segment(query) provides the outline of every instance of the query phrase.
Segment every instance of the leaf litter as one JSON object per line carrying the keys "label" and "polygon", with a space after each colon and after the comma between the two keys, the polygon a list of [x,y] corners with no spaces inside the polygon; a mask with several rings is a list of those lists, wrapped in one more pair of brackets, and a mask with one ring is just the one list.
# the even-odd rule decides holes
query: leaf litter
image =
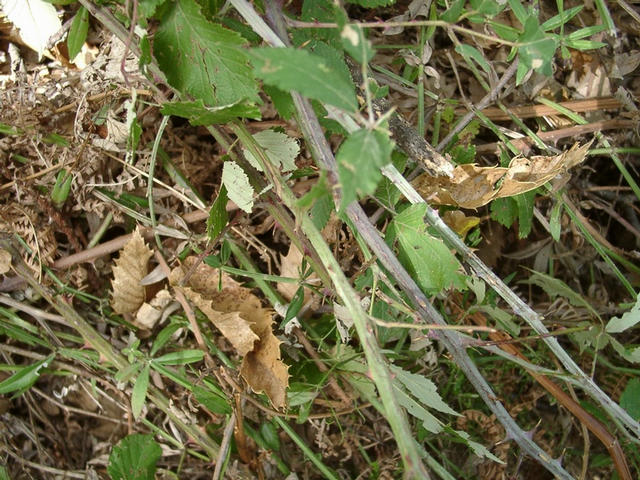
{"label": "leaf litter", "polygon": [[[139,219],[144,207],[146,179],[111,158],[123,152],[128,136],[124,102],[131,91],[122,79],[121,65],[126,49],[121,41],[108,39],[100,45],[99,59],[89,59],[90,69],[66,73],[65,68],[50,62],[46,67],[27,55],[23,58],[29,69],[26,76],[2,63],[3,100],[1,123],[11,126],[11,133],[0,139],[0,186],[13,185],[1,190],[0,230],[21,234],[31,253],[24,255],[36,272],[73,253],[70,242],[61,231],[92,237],[109,214],[116,227],[109,232],[109,238],[132,228],[127,215]],[[134,236],[114,261],[104,254],[81,267],[85,272],[58,272],[68,287],[99,296],[104,294],[108,280],[113,274],[111,308],[125,317],[125,323],[114,325],[114,320],[83,309],[81,302],[75,301],[74,307],[94,320],[100,331],[116,345],[130,347],[139,340],[145,349],[145,332],[171,334],[170,348],[186,348],[192,346],[184,324],[172,317],[175,291],[181,291],[212,325],[213,337],[234,358],[240,358],[240,372],[253,392],[264,392],[274,408],[283,410],[289,396],[308,394],[308,402],[295,405],[301,420],[325,406],[334,407],[330,389],[323,387],[322,378],[306,365],[311,362],[294,342],[275,336],[279,332],[273,311],[264,306],[260,296],[224,272],[200,263],[185,286],[180,282],[197,261],[189,256],[169,274],[170,284],[143,285],[152,251],[135,229]],[[592,186],[600,183],[613,188],[609,178],[588,172],[592,165],[583,164],[589,144],[581,142],[560,155],[514,158],[508,167],[483,167],[476,165],[458,165],[452,179],[423,176],[414,182],[428,202],[479,210],[478,217],[468,217],[456,209],[445,211],[443,217],[462,237],[466,233],[472,242],[480,228],[484,234],[478,250],[489,250],[484,240],[499,238],[496,256],[497,268],[506,274],[516,270],[519,264],[501,254],[523,248],[510,230],[488,220],[488,212],[482,208],[494,199],[506,199],[533,190],[560,175],[571,174]],[[358,472],[373,468],[362,459],[373,457],[380,467],[380,478],[391,477],[398,469],[397,453],[383,418],[370,409],[364,411],[369,420],[363,421],[347,416],[339,418],[339,428],[330,422],[307,422],[310,445],[326,453],[324,461],[338,467],[358,465]],[[594,308],[611,319],[608,333],[630,333],[637,322],[637,305],[627,314],[614,304],[621,298],[614,290],[605,288],[611,281],[611,273],[583,246],[581,238],[563,213],[557,216],[559,234],[577,247],[575,253],[553,250],[552,258],[573,289],[584,291],[585,296],[599,290]],[[225,151],[209,141],[201,141],[202,131],[177,122],[169,125],[161,148],[200,192],[211,198],[220,182]],[[298,278],[304,256],[284,237],[277,222],[271,220],[272,230],[253,238],[255,216],[235,217],[233,238],[243,240],[260,266],[270,273],[274,262],[264,259],[280,257],[282,277]],[[332,310],[329,296],[313,306],[314,317],[305,319],[324,336],[316,345],[324,361],[336,361],[351,383],[343,386],[356,401],[358,387],[375,401],[377,395],[365,363],[360,360],[357,339],[351,340],[347,356],[332,356],[337,346],[324,347],[334,340],[323,326],[334,322],[325,315]],[[81,385],[90,394],[77,406],[84,411],[101,411],[104,417],[90,434],[106,442],[125,433],[124,417],[128,391],[118,391],[103,378],[97,385],[80,378],[72,385]],[[162,238],[166,251],[177,254],[190,245],[197,244],[203,231],[200,225],[184,220],[198,214],[170,190],[159,186],[153,190],[159,222],[181,229],[185,239]],[[71,447],[85,444],[74,433],[87,424],[83,416],[46,400],[42,403],[57,430],[70,432],[69,450],[65,450],[66,439],[45,440],[44,445],[55,452],[62,468],[73,469]],[[468,88],[473,103],[484,94],[468,71],[461,69],[455,76],[448,69],[444,54],[435,47],[430,60],[439,66],[440,82],[424,77],[425,88],[440,92],[441,98],[452,99],[457,95],[455,84]],[[588,63],[588,68],[575,65],[575,72],[565,78],[566,86],[588,96],[595,92],[612,65],[608,59],[572,52],[570,61]],[[295,128],[275,117],[265,119],[278,125],[272,132],[256,138],[286,171],[309,165],[304,148],[301,157],[293,141],[283,140],[279,130]],[[341,258],[341,264],[358,285],[368,285],[370,271],[365,260],[339,221],[328,241]],[[225,418],[209,413],[205,419],[202,406],[195,405],[187,392],[151,370],[151,382],[162,384],[172,393],[173,415],[189,418],[202,428],[219,427]],[[60,216],[68,225],[59,224],[37,198],[54,185],[58,171],[57,167],[70,169],[74,175],[71,194]],[[518,90],[509,99],[514,105],[530,103],[534,94],[541,92],[550,98],[566,98],[563,85],[533,74],[526,97]],[[134,163],[142,171],[147,171],[154,125],[161,116],[138,109],[143,133]],[[262,211],[261,196],[255,193],[247,181],[237,181],[239,173],[225,183],[237,182],[235,194],[239,204],[254,215]],[[405,97],[407,89],[384,76],[401,112],[413,120],[417,107],[416,94]],[[457,371],[433,362],[428,368],[419,359],[411,366],[428,375],[440,389]],[[244,92],[244,97],[237,97],[227,90],[216,90],[205,82],[187,86],[194,92],[204,89],[209,103],[220,97],[230,104],[256,94],[252,88]],[[504,386],[503,396],[518,396],[513,386],[522,380],[520,371],[492,371],[494,383]],[[392,7],[387,18],[409,19],[430,17],[422,2],[413,1],[407,10],[400,5]],[[626,241],[624,235],[583,202],[590,219],[614,243]],[[530,290],[530,300],[551,320],[563,316],[557,301],[549,305],[542,292]],[[521,404],[509,406],[510,413],[535,419],[544,412],[539,401],[519,398]],[[52,398],[72,398],[55,378],[44,374],[36,385]],[[569,443],[561,444],[546,432],[538,434],[547,451],[561,452],[580,443],[570,434],[566,435]],[[248,75],[247,63],[237,69],[227,61],[230,53],[210,51],[206,63],[221,58],[227,75]],[[628,65],[624,55],[613,56],[615,78],[633,74],[636,52],[631,52]],[[398,242],[410,257],[416,231],[425,234],[420,218],[414,221]],[[483,430],[495,428],[497,421],[471,409],[455,408],[467,418],[475,420]],[[477,44],[492,67],[500,64],[500,49],[491,49],[483,38]],[[426,272],[435,267],[430,261],[417,258],[415,275],[428,287],[440,287],[427,282]],[[404,29],[406,43],[414,42],[412,29],[402,27],[383,31],[395,43]],[[298,283],[277,283],[277,290],[288,300],[296,293]],[[245,405],[244,415],[254,424],[267,423],[267,417]],[[395,348],[398,334],[379,330],[379,341],[389,348]],[[104,466],[107,445],[99,444],[90,454],[98,466]],[[374,61],[391,71],[397,68],[397,62],[377,51]],[[503,433],[493,433],[485,444],[495,445],[504,461]],[[484,462],[478,472],[488,471],[486,465],[491,465],[490,479],[506,474],[502,465]],[[380,315],[378,302],[368,302],[370,290],[366,288],[362,304],[375,315]],[[535,206],[544,215],[551,207],[549,199],[539,196]],[[160,30],[160,42],[170,43],[178,30]],[[580,346],[593,346],[596,334],[589,332],[580,339]],[[620,209],[620,201],[601,195],[593,204],[608,202]],[[137,62],[130,54],[126,61],[126,72],[137,71]],[[92,359],[87,350],[72,351],[82,363]],[[156,172],[170,187],[177,179],[164,171]],[[348,89],[344,89],[341,105],[353,108]],[[17,418],[29,408],[24,402],[10,412]],[[584,264],[592,265],[592,283],[584,279]],[[619,342],[613,346],[629,358],[637,358]],[[585,8],[586,24],[595,24],[592,11]],[[558,80],[570,70],[570,66],[559,64]],[[604,384],[615,381],[598,369],[597,373]],[[173,424],[170,429],[178,442],[184,439]],[[131,76],[142,97],[150,94]],[[623,395],[630,409],[638,407],[628,395]],[[435,248],[447,259],[446,247],[438,243]],[[270,81],[270,72],[260,70],[256,74]],[[16,85],[28,95],[18,101]],[[239,34],[233,34],[233,42],[245,45]],[[208,39],[198,36],[194,51]],[[373,30],[368,37],[376,42],[382,41]],[[472,428],[458,421],[457,427],[471,432]],[[314,294],[305,288],[305,304]],[[445,446],[444,450],[462,454],[455,447]],[[610,387],[618,392],[623,388],[620,382]],[[227,390],[218,398],[230,397],[234,392]],[[53,132],[60,137],[40,141]],[[312,385],[310,391],[301,387],[302,381]],[[3,337],[11,347],[17,339]],[[443,284],[455,283],[455,279],[445,277]],[[561,415],[555,415],[546,425],[552,425]],[[134,335],[127,321],[139,328]],[[104,313],[107,301],[95,310]],[[3,283],[12,271],[7,265]],[[463,475],[470,475],[471,467],[465,466]],[[266,52],[256,50],[256,55],[266,58]],[[43,274],[42,283],[50,283],[50,278]],[[472,135],[471,141],[480,144],[480,138]],[[626,252],[636,248],[626,242]],[[81,246],[87,247],[87,239],[80,239]],[[316,281],[314,273],[304,281]],[[327,378],[338,378],[334,370]],[[110,92],[107,84],[119,87]],[[170,78],[179,85],[182,78]],[[293,463],[305,461],[300,455]],[[254,109],[248,118],[257,118]],[[363,439],[374,443],[362,446]],[[368,456],[357,454],[364,448]],[[544,235],[534,228],[533,235]],[[171,450],[163,443],[165,454]],[[452,62],[462,62],[456,55]],[[168,64],[173,60],[168,57],[163,60]],[[279,478],[271,472],[268,478]],[[628,85],[633,94],[635,85]],[[633,200],[625,202],[633,207]]]}

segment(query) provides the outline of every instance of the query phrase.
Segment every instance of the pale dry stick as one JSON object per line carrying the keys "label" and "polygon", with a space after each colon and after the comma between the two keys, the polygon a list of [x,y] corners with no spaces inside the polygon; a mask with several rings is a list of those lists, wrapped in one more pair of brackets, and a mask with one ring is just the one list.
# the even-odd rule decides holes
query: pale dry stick
{"label": "pale dry stick", "polygon": [[[605,130],[630,128],[634,126],[635,122],[631,120],[621,119],[614,119],[594,122],[587,124],[564,128],[543,132],[535,133],[542,141],[556,143],[558,140],[569,137],[576,137],[583,134]],[[476,150],[477,154],[493,154],[498,155],[500,152],[500,142],[495,142],[476,146]],[[532,141],[528,138],[521,138],[519,139],[511,139],[512,144],[525,155],[529,152]]]}
{"label": "pale dry stick", "polygon": [[66,412],[74,413],[85,416],[94,418],[121,425],[126,425],[126,422],[120,419],[114,418],[96,413],[83,409],[64,404],[53,397],[48,395],[33,385],[30,390],[39,396],[50,402]]}
{"label": "pale dry stick", "polygon": [[67,322],[62,316],[50,313],[40,309],[36,308],[14,299],[8,295],[4,294],[0,294],[0,303],[10,306],[26,313],[34,317],[37,317],[45,320],[49,320],[63,325],[68,326]]}
{"label": "pale dry stick", "polygon": [[[566,101],[557,103],[562,107],[569,109],[575,112],[584,112],[620,109],[622,105],[619,100],[614,97],[600,97],[596,98],[592,98]],[[507,110],[516,117],[521,119],[532,118],[547,116],[557,116],[562,115],[557,109],[546,105],[536,104],[517,107],[509,107]],[[512,118],[498,107],[490,107],[483,109],[483,114],[491,120],[498,121],[507,121]],[[455,113],[460,114],[464,113],[465,109],[456,109]]]}
{"label": "pale dry stick", "polygon": [[[392,166],[382,167],[383,174],[392,181],[412,204],[426,204],[426,219],[440,234],[445,241],[457,251],[470,266],[476,275],[481,278],[501,296],[513,310],[515,314],[522,318],[531,326],[560,361],[570,374],[574,375],[579,382],[580,387],[602,406],[612,418],[616,419],[635,434],[635,438],[629,436],[627,430],[623,430],[631,440],[637,443],[640,436],[640,423],[635,420],[603,391],[595,383],[575,362],[562,347],[555,338],[547,336],[549,332],[542,321],[542,317],[536,312],[508,287],[504,283],[496,274],[483,263],[459,237],[442,220],[436,211],[431,208],[404,177]],[[569,206],[571,201],[564,195],[563,199]]]}
{"label": "pale dry stick", "polygon": [[224,430],[219,452],[217,459],[216,459],[214,471],[212,476],[212,480],[219,480],[221,475],[223,465],[231,446],[231,438],[232,440],[236,421],[235,413],[231,413]]}

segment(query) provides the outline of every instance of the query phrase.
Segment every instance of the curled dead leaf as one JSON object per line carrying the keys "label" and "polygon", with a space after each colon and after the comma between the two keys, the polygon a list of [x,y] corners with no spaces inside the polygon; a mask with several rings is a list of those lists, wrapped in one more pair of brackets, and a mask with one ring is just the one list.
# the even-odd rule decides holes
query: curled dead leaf
{"label": "curled dead leaf", "polygon": [[115,312],[120,314],[125,313],[131,313],[137,310],[143,304],[145,297],[145,287],[141,284],[141,280],[146,276],[148,260],[153,254],[152,250],[147,246],[138,229],[136,229],[128,243],[121,250],[119,258],[115,260],[115,265],[113,269],[114,277],[112,282],[113,294],[111,304]]}
{"label": "curled dead leaf", "polygon": [[442,218],[445,223],[463,239],[470,230],[479,224],[480,220],[478,217],[465,215],[462,211],[458,210],[445,212]]}
{"label": "curled dead leaf", "polygon": [[[269,309],[263,308],[258,297],[227,275],[205,264],[198,265],[185,286],[179,286],[186,272],[190,270],[197,259],[190,257],[185,260],[184,266],[173,270],[169,278],[172,285],[179,290],[203,312],[243,358],[240,373],[254,392],[265,393],[276,408],[283,408],[286,404],[286,389],[288,385],[288,366],[281,361],[280,342],[272,332],[273,312]],[[220,282],[223,289],[217,289]]]}
{"label": "curled dead leaf", "polygon": [[565,172],[583,161],[592,142],[580,146],[577,143],[569,150],[559,155],[553,156],[535,156],[530,158],[518,157],[513,159],[508,167],[481,167],[471,164],[460,165],[455,168],[452,177],[433,177],[425,173],[416,178],[412,183],[421,196],[431,203],[447,205],[455,205],[465,208],[474,209],[484,205],[497,198],[513,196],[530,191],[546,183],[557,175]]}

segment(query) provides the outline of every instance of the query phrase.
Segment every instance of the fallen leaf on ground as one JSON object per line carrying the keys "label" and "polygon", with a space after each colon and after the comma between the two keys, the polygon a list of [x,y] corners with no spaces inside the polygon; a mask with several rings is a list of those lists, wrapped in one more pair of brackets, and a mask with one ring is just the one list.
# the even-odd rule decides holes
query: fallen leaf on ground
{"label": "fallen leaf on ground", "polygon": [[416,178],[412,183],[421,196],[431,203],[447,205],[455,205],[465,208],[474,209],[484,205],[497,198],[508,197],[531,191],[583,161],[592,142],[590,142],[582,146],[575,145],[569,150],[559,155],[553,156],[535,156],[530,158],[518,157],[514,158],[508,167],[482,167],[472,164],[459,165],[454,170],[452,177],[434,177],[425,173]]}
{"label": "fallen leaf on ground", "polygon": [[[205,264],[199,264],[185,286],[179,286],[185,274],[197,260],[192,257],[185,259],[184,265],[173,270],[170,276],[170,283],[200,309],[227,339],[243,359],[240,373],[255,393],[265,393],[276,408],[283,408],[286,404],[286,389],[288,385],[288,366],[281,361],[280,342],[272,332],[273,314],[270,309],[263,308],[259,299],[247,288],[243,287],[229,276]],[[223,289],[218,290],[219,279]]]}
{"label": "fallen leaf on ground", "polygon": [[149,258],[154,254],[146,244],[140,233],[139,229],[136,229],[128,243],[121,250],[119,258],[115,260],[115,265],[113,269],[114,277],[112,282],[113,294],[111,304],[115,312],[121,314],[134,312],[141,306],[145,298],[145,287],[141,284],[141,280],[147,275],[147,267]]}

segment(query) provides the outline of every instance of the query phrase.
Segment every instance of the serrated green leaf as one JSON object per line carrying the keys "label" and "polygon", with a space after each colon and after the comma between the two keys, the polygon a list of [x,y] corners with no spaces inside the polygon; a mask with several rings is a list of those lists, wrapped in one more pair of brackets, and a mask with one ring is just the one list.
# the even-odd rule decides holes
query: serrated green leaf
{"label": "serrated green leaf", "polygon": [[254,191],[249,181],[247,176],[241,167],[236,163],[232,161],[228,161],[223,164],[222,182],[226,187],[228,194],[228,198],[234,202],[239,208],[247,213],[251,213],[253,206],[253,197]]}
{"label": "serrated green leaf", "polygon": [[113,449],[109,457],[109,464],[107,468],[107,472],[112,480],[153,480],[155,475],[156,465],[162,454],[161,448],[154,440],[152,435],[134,434],[122,439]]}
{"label": "serrated green leaf", "polygon": [[631,378],[628,382],[620,398],[620,406],[626,410],[635,420],[640,421],[640,379],[636,378]]}
{"label": "serrated green leaf", "polygon": [[498,222],[507,228],[510,228],[517,217],[518,212],[517,205],[513,197],[508,197],[504,198],[499,198],[492,201],[490,207],[492,219]]}
{"label": "serrated green leaf", "polygon": [[487,458],[497,463],[505,465],[505,462],[501,460],[491,453],[486,447],[479,443],[471,440],[470,436],[467,432],[455,430],[455,433],[471,448],[475,455],[482,458],[482,457]]}
{"label": "serrated green leaf", "polygon": [[253,104],[241,103],[237,103],[212,107],[206,106],[202,100],[199,99],[192,102],[178,102],[166,103],[162,105],[161,112],[164,115],[171,115],[189,119],[190,123],[195,126],[206,125],[225,124],[237,118],[249,118],[258,120],[262,118],[259,108]]}
{"label": "serrated green leaf", "polygon": [[138,419],[142,411],[145,402],[149,384],[150,365],[145,365],[136,379],[132,392],[131,401],[131,407],[134,418]]}
{"label": "serrated green leaf", "polygon": [[[296,140],[283,133],[272,130],[265,130],[253,135],[253,137],[256,141],[264,150],[267,156],[273,165],[284,172],[288,172],[297,169],[295,161],[300,151],[300,146]],[[251,165],[259,171],[263,171],[259,161],[253,155],[249,150],[243,148],[243,153]]]}
{"label": "serrated green leaf", "polygon": [[275,86],[284,91],[296,91],[305,96],[343,109],[352,112],[357,110],[358,104],[353,83],[347,80],[330,66],[320,57],[307,51],[290,48],[257,48],[249,51],[254,67],[255,75],[263,80],[266,84]]}
{"label": "serrated green leaf", "polygon": [[561,280],[539,272],[532,272],[532,275],[527,279],[520,282],[520,283],[536,285],[540,287],[553,299],[559,296],[561,296],[567,299],[572,306],[586,308],[595,318],[599,317],[598,312],[592,307],[590,303]]}
{"label": "serrated green leaf", "polygon": [[43,369],[48,367],[55,357],[54,353],[44,359],[30,365],[22,368],[8,378],[0,382],[0,394],[6,394],[15,392],[17,396],[31,387],[39,378]]}
{"label": "serrated green leaf", "polygon": [[367,38],[363,27],[347,24],[341,28],[340,36],[345,51],[361,64],[368,63],[374,55],[374,52],[371,43]]}
{"label": "serrated green leaf", "polygon": [[329,192],[327,194],[318,198],[314,203],[310,211],[312,221],[318,230],[322,230],[327,224],[331,216],[331,212],[334,211],[334,202]]}
{"label": "serrated green leaf", "polygon": [[446,288],[454,287],[461,290],[466,289],[465,277],[459,273],[460,263],[443,242],[428,233],[423,219],[426,213],[426,204],[416,204],[410,206],[396,216],[391,225],[386,242],[390,243],[397,240],[400,253],[399,258],[412,275],[420,287],[426,292],[438,292]]}
{"label": "serrated green leaf", "polygon": [[338,171],[342,193],[341,209],[345,208],[348,204],[357,199],[358,195],[368,195],[374,193],[382,176],[380,168],[390,163],[393,143],[387,134],[376,130],[360,129],[349,136],[341,145],[336,155],[338,166]]}
{"label": "serrated green leaf", "polygon": [[89,24],[89,11],[83,6],[81,6],[74,17],[68,33],[67,42],[68,54],[71,62],[80,52],[87,36]]}
{"label": "serrated green leaf", "polygon": [[527,192],[512,197],[516,203],[518,211],[518,237],[522,239],[527,237],[531,231],[534,212],[535,201],[535,190]]}
{"label": "serrated green leaf", "polygon": [[635,304],[630,310],[626,312],[620,317],[614,317],[610,319],[606,326],[606,332],[611,333],[620,333],[636,325],[640,320],[640,296],[638,296]]}
{"label": "serrated green leaf", "polygon": [[441,422],[421,405],[408,395],[400,388],[394,384],[394,392],[399,403],[406,409],[409,414],[422,421],[422,426],[428,431],[435,434],[442,432],[443,428]]}
{"label": "serrated green leaf", "polygon": [[244,49],[247,43],[241,35],[220,25],[207,21],[194,0],[182,0],[170,4],[164,13],[154,39],[154,53],[170,84],[183,93],[189,94],[197,100],[202,100],[206,106],[229,105],[244,101],[253,102],[259,101],[256,84]]}
{"label": "serrated green leaf", "polygon": [[211,207],[207,221],[207,235],[210,241],[215,241],[227,225],[229,218],[226,208],[228,201],[227,189],[226,189],[225,185],[222,185],[219,193]]}
{"label": "serrated green leaf", "polygon": [[204,351],[197,349],[187,349],[174,352],[168,353],[152,360],[153,364],[168,365],[184,365],[201,361],[204,357]]}
{"label": "serrated green leaf", "polygon": [[436,386],[432,381],[421,375],[414,374],[394,365],[389,367],[397,380],[401,382],[408,391],[420,402],[426,406],[447,414],[461,416],[443,401],[437,390]]}

